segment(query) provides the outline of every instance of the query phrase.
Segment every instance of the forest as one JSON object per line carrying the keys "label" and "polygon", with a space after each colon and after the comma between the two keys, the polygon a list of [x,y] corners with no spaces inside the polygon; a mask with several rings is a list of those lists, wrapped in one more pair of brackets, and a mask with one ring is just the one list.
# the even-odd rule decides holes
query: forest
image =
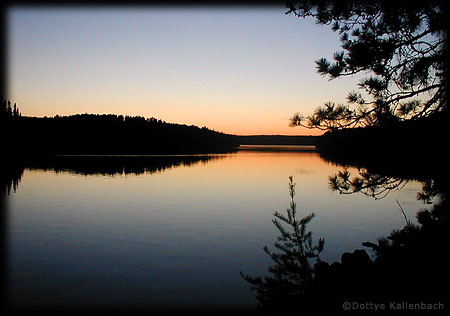
{"label": "forest", "polygon": [[169,123],[153,117],[147,118],[140,116],[127,116],[111,114],[78,114],[67,116],[41,117],[43,118],[22,116],[16,104],[12,107],[10,101],[4,101],[1,111],[1,116],[3,135],[7,135],[4,140],[11,153],[23,154],[29,156],[68,154],[178,154],[192,153],[223,152],[231,150],[239,145],[237,137],[212,130],[206,127],[201,128],[191,125]]}

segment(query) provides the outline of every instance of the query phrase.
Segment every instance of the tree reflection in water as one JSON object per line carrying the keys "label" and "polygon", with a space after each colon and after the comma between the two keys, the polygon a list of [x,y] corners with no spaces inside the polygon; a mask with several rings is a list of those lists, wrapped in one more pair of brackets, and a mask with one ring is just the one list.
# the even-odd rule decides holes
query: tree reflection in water
{"label": "tree reflection in water", "polygon": [[[242,277],[251,284],[251,288],[255,291],[259,309],[263,311],[276,312],[292,310],[316,312],[322,311],[339,312],[346,310],[347,304],[362,304],[371,303],[366,310],[377,304],[391,310],[406,302],[415,309],[434,307],[447,310],[448,303],[447,292],[443,290],[448,283],[447,260],[444,249],[444,239],[448,231],[448,196],[445,186],[439,186],[439,182],[433,181],[424,184],[423,192],[417,195],[428,203],[432,196],[439,195],[439,201],[429,210],[420,210],[417,214],[418,226],[406,220],[406,225],[401,229],[392,231],[388,237],[380,238],[376,243],[370,242],[362,243],[373,255],[373,261],[364,248],[342,254],[341,261],[330,264],[320,260],[319,255],[323,248],[324,242],[321,238],[317,245],[312,245],[312,233],[305,230],[305,226],[312,219],[313,213],[298,221],[295,217],[295,205],[291,192],[291,207],[287,211],[287,217],[276,212],[274,221],[281,234],[274,246],[282,252],[277,254],[263,248],[276,264],[268,269],[272,276],[260,277],[252,277],[241,272]],[[363,181],[353,179],[348,181],[362,183],[359,187],[372,195],[378,192],[388,193],[365,181],[375,179],[378,186],[385,180],[392,190],[401,183],[386,178],[369,176],[369,173],[363,173]],[[280,224],[280,219],[295,232],[300,225],[302,238],[296,237]],[[349,178],[345,171],[336,178],[343,185]],[[360,192],[350,185],[341,193]],[[310,259],[315,259],[316,263],[312,267]],[[290,177],[290,193],[293,185]]]}
{"label": "tree reflection in water", "polygon": [[77,155],[33,157],[32,159],[25,159],[18,157],[10,157],[0,165],[0,176],[2,195],[8,195],[17,190],[24,171],[26,169],[52,171],[56,173],[65,172],[82,175],[120,176],[129,174],[138,175],[146,173],[150,174],[163,172],[181,166],[189,167],[200,163],[205,164],[212,161],[223,159],[225,155],[217,154],[213,155],[205,154],[199,154],[197,155],[90,155]]}
{"label": "tree reflection in water", "polygon": [[3,196],[11,194],[12,192],[16,192],[22,177],[25,168],[23,164],[19,163],[16,163],[16,161],[11,159],[7,159],[10,157],[6,157],[0,164],[0,179],[2,195]]}
{"label": "tree reflection in water", "polygon": [[[352,176],[347,167],[345,168],[334,175],[329,176],[329,186],[330,190],[338,192],[341,194],[348,194],[361,193],[376,199],[381,199],[387,196],[391,191],[402,189],[408,182],[408,180],[402,177],[381,175],[370,171],[364,168],[358,168],[358,176]],[[434,197],[440,194],[439,188],[434,179],[427,179],[422,182],[422,191],[417,193],[416,198],[424,202],[424,203],[431,204]]]}

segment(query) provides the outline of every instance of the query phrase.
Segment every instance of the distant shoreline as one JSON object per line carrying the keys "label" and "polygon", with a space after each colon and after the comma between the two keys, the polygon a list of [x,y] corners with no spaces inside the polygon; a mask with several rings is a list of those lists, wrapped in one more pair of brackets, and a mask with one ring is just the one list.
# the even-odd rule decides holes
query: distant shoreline
{"label": "distant shoreline", "polygon": [[237,149],[237,150],[242,151],[269,151],[284,152],[288,151],[303,152],[316,152],[318,151],[315,145],[276,145],[278,144],[270,145],[269,145],[247,144],[249,145],[240,145]]}
{"label": "distant shoreline", "polygon": [[247,150],[290,150],[315,151],[314,146],[318,145],[320,136],[304,135],[239,135],[227,134],[204,127],[174,123],[169,123],[153,117],[127,116],[111,114],[80,114],[39,118],[35,117],[22,116],[17,108],[8,112],[8,107],[5,102],[4,113],[12,113],[1,117],[1,125],[3,134],[9,136],[4,139],[4,144],[9,156],[28,158],[69,155],[179,155],[221,153],[235,151],[240,145],[289,146],[311,146],[300,148],[276,147],[270,148],[247,148]]}
{"label": "distant shoreline", "polygon": [[291,145],[314,146],[318,144],[318,139],[322,136],[313,136],[309,135],[307,136],[275,135],[250,135],[246,136],[242,135],[236,135],[239,144],[242,145]]}

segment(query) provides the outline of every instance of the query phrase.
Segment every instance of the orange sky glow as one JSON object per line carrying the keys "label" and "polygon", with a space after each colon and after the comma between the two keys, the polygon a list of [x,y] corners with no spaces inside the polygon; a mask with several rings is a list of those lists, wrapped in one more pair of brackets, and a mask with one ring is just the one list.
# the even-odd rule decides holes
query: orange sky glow
{"label": "orange sky glow", "polygon": [[41,7],[12,6],[7,10],[8,40],[7,98],[18,105],[23,115],[37,117],[86,113],[154,117],[167,122],[208,127],[220,132],[241,135],[321,135],[323,131],[289,126],[289,119],[297,112],[307,115],[328,101],[343,103],[348,92],[356,89],[356,81],[350,78],[329,81],[316,73],[315,61],[322,57],[330,58],[339,48],[339,36],[327,27],[316,25],[314,20],[300,19],[285,14],[284,6],[213,8],[203,7],[195,8],[153,7],[137,8]]}

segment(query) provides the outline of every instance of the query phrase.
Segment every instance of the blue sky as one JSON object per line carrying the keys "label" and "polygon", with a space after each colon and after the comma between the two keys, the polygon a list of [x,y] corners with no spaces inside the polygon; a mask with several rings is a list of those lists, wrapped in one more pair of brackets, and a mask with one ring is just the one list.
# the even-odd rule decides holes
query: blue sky
{"label": "blue sky", "polygon": [[314,19],[299,19],[291,15],[285,15],[285,7],[151,7],[36,7],[18,6],[8,8],[8,73],[8,98],[17,103],[24,115],[42,116],[65,115],[80,113],[108,113],[154,117],[170,122],[203,126],[228,133],[247,135],[256,134],[317,134],[318,131],[288,127],[289,119],[295,112],[308,114],[327,101],[344,102],[348,92],[356,89],[356,77],[330,81],[316,73],[314,61],[322,57],[330,58],[339,48],[339,36],[328,27],[316,25]]}

